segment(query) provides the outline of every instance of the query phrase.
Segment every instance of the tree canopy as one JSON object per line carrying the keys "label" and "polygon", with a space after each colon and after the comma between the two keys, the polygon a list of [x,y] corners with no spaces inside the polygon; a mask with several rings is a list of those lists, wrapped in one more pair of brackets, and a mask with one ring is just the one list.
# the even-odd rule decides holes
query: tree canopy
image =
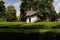
{"label": "tree canopy", "polygon": [[7,7],[7,21],[12,22],[16,21],[16,11],[14,6],[11,5]]}
{"label": "tree canopy", "polygon": [[6,8],[4,4],[6,3],[4,1],[0,1],[0,18],[5,18],[6,14]]}
{"label": "tree canopy", "polygon": [[[26,10],[30,10],[32,7],[34,10],[38,10],[41,11],[38,14],[40,16],[41,20],[46,20],[48,17],[49,21],[52,21],[52,17],[54,19],[56,17],[56,12],[54,6],[53,5],[54,0],[21,0],[22,2],[20,7],[21,8],[20,11],[21,11],[21,15],[20,16],[21,16],[21,20],[23,20],[24,21],[23,19],[26,14],[25,12]],[[54,15],[52,16],[52,15]],[[54,16],[55,16],[55,17]],[[54,21],[55,21],[55,20]]]}

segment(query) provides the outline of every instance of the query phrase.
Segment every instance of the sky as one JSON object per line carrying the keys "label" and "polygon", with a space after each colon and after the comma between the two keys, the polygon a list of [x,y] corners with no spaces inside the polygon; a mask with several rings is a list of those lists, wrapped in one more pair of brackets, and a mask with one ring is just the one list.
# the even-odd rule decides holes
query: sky
{"label": "sky", "polygon": [[[4,1],[6,6],[13,5],[17,11],[16,15],[19,16],[20,15],[20,11],[18,10],[20,10],[19,6],[21,5],[21,1],[19,0],[2,0]],[[60,9],[60,0],[54,0],[53,4],[57,13],[59,13]]]}
{"label": "sky", "polygon": [[54,4],[53,2],[56,12],[59,13],[60,9],[60,0],[54,0]]}
{"label": "sky", "polygon": [[21,1],[19,0],[3,0],[5,3],[6,8],[7,6],[12,5],[14,6],[17,12],[16,13],[17,16],[21,15],[20,14],[20,10],[19,5],[20,7]]}

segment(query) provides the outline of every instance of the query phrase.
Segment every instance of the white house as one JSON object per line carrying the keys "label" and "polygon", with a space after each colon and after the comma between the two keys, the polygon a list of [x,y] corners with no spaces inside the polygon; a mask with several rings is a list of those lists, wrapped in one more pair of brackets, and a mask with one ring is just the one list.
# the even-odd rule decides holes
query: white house
{"label": "white house", "polygon": [[40,20],[38,16],[37,15],[39,11],[34,11],[31,7],[31,10],[28,10],[26,13],[26,22],[29,23],[38,22],[36,21]]}

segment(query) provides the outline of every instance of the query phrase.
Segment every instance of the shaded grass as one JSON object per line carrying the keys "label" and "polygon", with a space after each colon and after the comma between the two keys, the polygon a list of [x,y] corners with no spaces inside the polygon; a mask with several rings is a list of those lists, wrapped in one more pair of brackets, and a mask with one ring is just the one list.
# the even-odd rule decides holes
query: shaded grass
{"label": "shaded grass", "polygon": [[[4,40],[7,39],[7,36],[9,40],[60,40],[60,23],[58,22],[44,22],[32,23],[18,22],[0,22],[0,32],[1,40],[4,39]],[[1,34],[1,32],[2,32],[2,33]]]}

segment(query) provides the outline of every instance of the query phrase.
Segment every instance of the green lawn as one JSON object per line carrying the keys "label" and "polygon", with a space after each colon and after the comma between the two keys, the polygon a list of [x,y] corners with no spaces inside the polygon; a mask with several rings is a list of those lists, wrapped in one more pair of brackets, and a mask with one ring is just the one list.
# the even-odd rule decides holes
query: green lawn
{"label": "green lawn", "polygon": [[0,26],[16,26],[17,25],[21,27],[21,26],[24,27],[35,27],[33,28],[38,27],[44,26],[44,29],[48,29],[52,28],[56,26],[59,26],[60,24],[60,22],[44,22],[32,23],[20,22],[0,22]]}
{"label": "green lawn", "polygon": [[0,22],[5,22],[6,20],[6,18],[0,18]]}
{"label": "green lawn", "polygon": [[45,32],[49,31],[58,33],[59,31],[60,33],[60,22],[43,22],[31,23],[19,22],[0,22],[0,32],[28,32],[26,33],[33,32]]}

